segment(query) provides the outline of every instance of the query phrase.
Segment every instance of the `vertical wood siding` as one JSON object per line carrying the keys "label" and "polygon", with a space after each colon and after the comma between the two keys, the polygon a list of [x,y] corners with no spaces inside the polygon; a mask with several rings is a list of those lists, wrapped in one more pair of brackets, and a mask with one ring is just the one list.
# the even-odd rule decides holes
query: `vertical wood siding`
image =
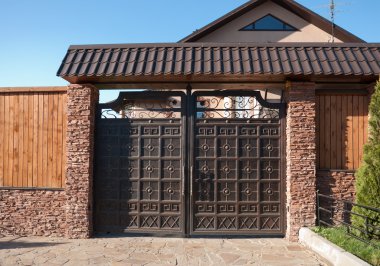
{"label": "vertical wood siding", "polygon": [[317,119],[318,129],[317,142],[318,156],[317,160],[319,169],[329,169],[356,170],[359,166],[361,162],[363,154],[363,147],[367,139],[368,131],[368,95],[343,95],[325,94],[323,95],[318,95],[317,102]]}
{"label": "vertical wood siding", "polygon": [[66,110],[66,91],[52,92],[54,91],[42,92],[35,89],[35,91],[9,92],[0,91],[0,187],[29,187],[52,188],[63,188],[65,181],[66,125],[67,121]]}

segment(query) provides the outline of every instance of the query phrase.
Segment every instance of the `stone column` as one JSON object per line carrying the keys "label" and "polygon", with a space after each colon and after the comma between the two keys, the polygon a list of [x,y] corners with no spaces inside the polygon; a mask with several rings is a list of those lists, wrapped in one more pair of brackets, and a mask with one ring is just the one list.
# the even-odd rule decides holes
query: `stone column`
{"label": "stone column", "polygon": [[298,241],[298,230],[303,226],[311,226],[315,225],[316,217],[316,108],[315,83],[288,83],[287,100],[288,104],[286,133],[287,141],[286,155],[287,163],[287,238],[292,241]]}
{"label": "stone column", "polygon": [[77,85],[75,84],[68,87],[67,98],[67,155],[66,184],[65,188],[66,196],[66,213],[67,227],[66,236],[70,238],[87,238],[91,236],[92,232],[92,193],[94,145],[94,133],[96,106],[99,96],[98,89],[90,85]]}

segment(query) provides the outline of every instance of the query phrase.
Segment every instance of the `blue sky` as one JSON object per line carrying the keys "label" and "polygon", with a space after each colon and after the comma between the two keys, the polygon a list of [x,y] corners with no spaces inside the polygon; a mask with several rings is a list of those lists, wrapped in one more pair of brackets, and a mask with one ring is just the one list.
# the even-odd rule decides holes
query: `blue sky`
{"label": "blue sky", "polygon": [[[9,86],[42,86],[67,85],[66,81],[55,76],[56,72],[67,49],[70,44],[121,43],[168,42],[175,42],[199,28],[246,2],[245,0],[102,0],[0,0],[0,87]],[[380,0],[336,0],[337,8],[336,23],[351,32],[368,42],[380,42],[380,35],[378,19],[380,7]],[[330,0],[298,0],[299,3],[326,17],[330,17],[328,6]]]}

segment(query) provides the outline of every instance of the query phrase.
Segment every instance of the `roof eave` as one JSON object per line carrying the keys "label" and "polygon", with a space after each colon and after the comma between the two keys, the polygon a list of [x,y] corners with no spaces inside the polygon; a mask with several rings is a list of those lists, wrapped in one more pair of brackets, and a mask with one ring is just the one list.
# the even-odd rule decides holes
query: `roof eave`
{"label": "roof eave", "polygon": [[96,84],[126,84],[131,83],[136,84],[141,83],[139,84],[182,83],[262,83],[281,83],[287,81],[320,82],[337,83],[370,83],[375,82],[379,77],[375,75],[366,76],[360,75],[361,76],[353,75],[348,76],[346,75],[200,75],[183,75],[173,76],[161,75],[155,76],[152,75],[148,76],[123,76],[119,77],[111,76],[60,76],[71,84],[83,84],[87,83]]}

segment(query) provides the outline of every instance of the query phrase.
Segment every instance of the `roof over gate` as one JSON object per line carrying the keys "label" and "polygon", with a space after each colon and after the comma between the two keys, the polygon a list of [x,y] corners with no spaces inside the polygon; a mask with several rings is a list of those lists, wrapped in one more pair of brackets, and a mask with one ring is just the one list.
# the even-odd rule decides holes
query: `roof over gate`
{"label": "roof over gate", "polygon": [[300,44],[288,43],[265,44],[245,43],[229,43],[225,44],[201,43],[171,43],[167,44],[90,45],[70,46],[58,71],[57,75],[72,83],[105,83],[116,82],[121,83],[134,82],[207,81],[231,81],[235,79],[241,81],[284,80],[289,77],[307,79],[317,78],[354,77],[369,80],[375,80],[380,73],[380,44],[335,44],[305,43]]}

